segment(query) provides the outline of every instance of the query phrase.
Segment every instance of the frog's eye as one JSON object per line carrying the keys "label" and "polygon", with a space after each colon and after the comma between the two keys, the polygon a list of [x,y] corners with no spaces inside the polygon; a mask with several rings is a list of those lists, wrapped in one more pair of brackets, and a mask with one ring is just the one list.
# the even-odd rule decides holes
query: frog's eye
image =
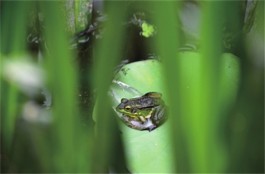
{"label": "frog's eye", "polygon": [[129,101],[127,100],[129,99],[123,98],[121,99],[121,103],[125,103]]}
{"label": "frog's eye", "polygon": [[126,107],[125,105],[125,110],[130,110],[131,108],[128,104]]}

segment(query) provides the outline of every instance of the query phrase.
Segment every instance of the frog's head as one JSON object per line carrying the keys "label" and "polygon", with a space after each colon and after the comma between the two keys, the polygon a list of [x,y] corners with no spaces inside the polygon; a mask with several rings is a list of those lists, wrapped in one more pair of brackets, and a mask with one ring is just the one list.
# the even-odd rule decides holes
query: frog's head
{"label": "frog's head", "polygon": [[125,98],[123,98],[122,97],[121,102],[116,108],[117,111],[123,114],[133,117],[137,117],[139,115],[138,110],[136,107],[134,107],[132,102],[129,102],[131,101]]}

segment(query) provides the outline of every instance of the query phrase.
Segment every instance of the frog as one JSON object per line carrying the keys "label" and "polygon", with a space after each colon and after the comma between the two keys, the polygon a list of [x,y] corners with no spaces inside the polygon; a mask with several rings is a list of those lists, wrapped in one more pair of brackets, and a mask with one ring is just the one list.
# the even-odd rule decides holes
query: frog
{"label": "frog", "polygon": [[117,112],[122,114],[121,119],[128,127],[138,130],[147,130],[150,132],[154,130],[164,123],[166,119],[165,109],[165,105],[163,100],[162,98],[162,94],[157,92],[148,92],[142,96],[129,99],[126,98],[122,98],[120,103],[119,104],[116,108]]}

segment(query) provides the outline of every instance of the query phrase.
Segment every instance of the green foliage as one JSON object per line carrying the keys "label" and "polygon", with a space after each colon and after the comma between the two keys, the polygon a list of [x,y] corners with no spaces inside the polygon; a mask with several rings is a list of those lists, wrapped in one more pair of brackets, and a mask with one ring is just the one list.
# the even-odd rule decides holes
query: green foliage
{"label": "green foliage", "polygon": [[[101,39],[97,39],[85,46],[93,47],[93,54],[78,47],[76,51],[70,48],[69,42],[74,32],[84,29],[90,19],[84,19],[91,14],[83,8],[89,1],[68,1],[64,2],[48,1],[37,2],[25,1],[3,1],[1,5],[1,43],[0,47],[1,61],[1,150],[1,172],[26,173],[48,172],[93,173],[188,173],[263,172],[264,135],[259,132],[264,126],[262,120],[264,113],[263,77],[264,67],[259,65],[261,55],[253,54],[253,49],[246,47],[243,32],[244,21],[241,15],[241,2],[200,2],[201,16],[198,50],[179,51],[185,41],[180,30],[183,21],[178,20],[183,4],[178,1],[160,1],[145,2],[143,8],[152,13],[146,13],[152,24],[145,22],[141,24],[141,36],[158,55],[158,59],[148,60],[129,63],[121,67],[117,66],[124,55],[124,45],[127,33],[124,23],[132,7],[138,7],[133,3],[114,1],[106,1],[105,7],[107,19],[100,28],[102,32]],[[134,130],[123,124],[114,109],[120,102],[121,98],[130,98],[142,95],[152,91],[161,93],[167,107],[168,120],[162,125],[151,132]],[[79,79],[88,79],[90,95],[85,99],[94,101],[86,103],[91,113],[83,114],[78,104],[79,89],[83,87]],[[223,53],[223,24],[228,24],[232,34],[237,33],[236,49]],[[40,44],[36,51],[28,42],[28,27],[34,27],[34,34],[38,35]],[[90,60],[89,71],[83,71],[78,61],[82,55]],[[32,71],[21,65],[11,69],[7,62],[13,65],[21,61],[37,71]],[[255,8],[251,8],[250,22],[246,22],[248,29],[253,21]],[[33,8],[37,11],[33,15],[29,13]],[[34,86],[34,78],[41,82]],[[264,12],[264,8],[259,7],[259,13]],[[259,33],[262,27],[258,24]],[[43,76],[37,72],[45,72]],[[243,160],[250,157],[251,161]],[[83,115],[89,119],[82,119]],[[259,21],[263,23],[259,16]]]}
{"label": "green foliage", "polygon": [[154,35],[155,30],[153,25],[151,25],[145,22],[143,22],[141,26],[142,28],[142,33],[141,33],[144,37],[148,37],[147,38],[152,36],[153,35]]}

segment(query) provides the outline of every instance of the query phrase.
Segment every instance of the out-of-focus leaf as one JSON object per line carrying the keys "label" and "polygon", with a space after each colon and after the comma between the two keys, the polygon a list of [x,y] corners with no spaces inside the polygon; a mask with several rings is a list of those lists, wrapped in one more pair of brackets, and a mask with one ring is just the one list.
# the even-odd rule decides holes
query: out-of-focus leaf
{"label": "out-of-focus leaf", "polygon": [[154,35],[155,30],[153,25],[146,23],[148,22],[143,22],[141,26],[142,28],[142,32],[141,33],[144,37],[148,37],[147,38],[152,36],[153,35]]}
{"label": "out-of-focus leaf", "polygon": [[8,81],[16,85],[21,91],[30,96],[35,95],[38,93],[43,86],[44,82],[44,73],[42,69],[36,64],[27,60],[28,59],[21,58],[17,59],[15,58],[11,60],[9,59],[4,60],[2,66],[2,73],[4,78]]}

